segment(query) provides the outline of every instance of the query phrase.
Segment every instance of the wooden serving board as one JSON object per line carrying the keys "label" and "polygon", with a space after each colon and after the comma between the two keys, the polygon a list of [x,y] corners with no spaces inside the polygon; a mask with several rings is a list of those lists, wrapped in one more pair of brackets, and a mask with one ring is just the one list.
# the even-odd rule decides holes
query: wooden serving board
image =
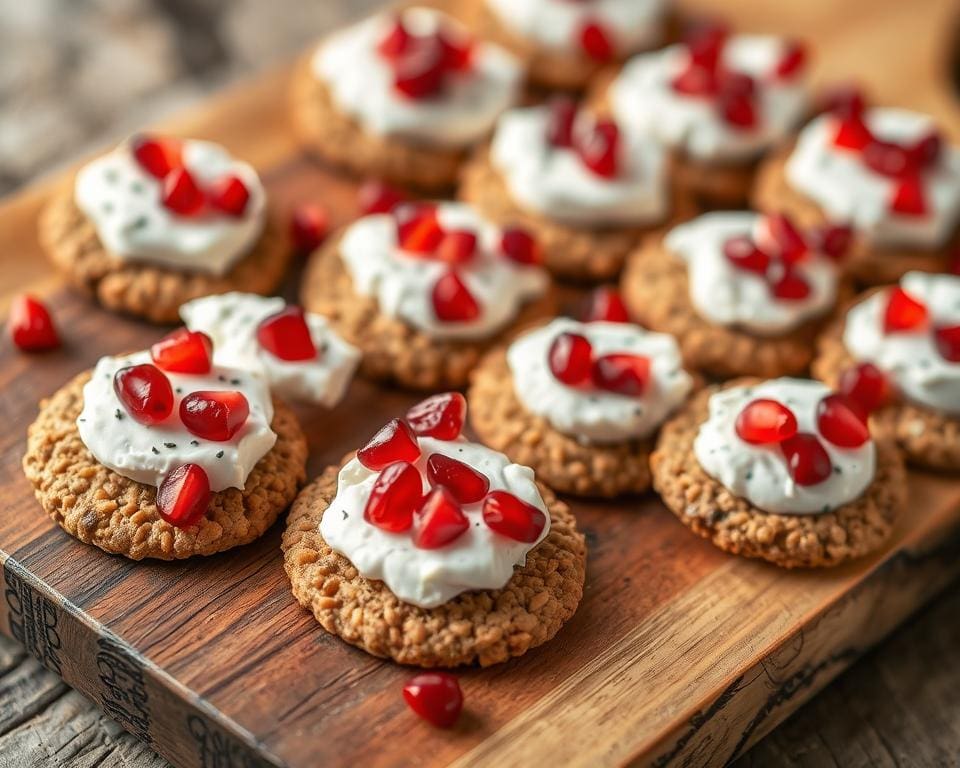
{"label": "wooden serving board", "polygon": [[[129,562],[73,541],[42,514],[20,469],[27,425],[35,416],[37,400],[104,354],[143,347],[159,337],[158,329],[107,314],[60,286],[35,242],[35,219],[50,184],[41,184],[0,205],[0,314],[13,293],[28,289],[44,295],[54,308],[67,342],[64,351],[42,356],[19,356],[5,343],[0,350],[0,556],[3,568],[0,626],[154,749],[181,766],[460,765],[716,765],[730,761],[757,740],[960,572],[960,481],[914,473],[909,480],[910,503],[888,548],[874,556],[830,571],[791,572],[725,555],[690,533],[651,496],[614,504],[572,503],[590,545],[586,591],[578,613],[551,643],[505,665],[461,673],[468,706],[456,730],[437,732],[408,713],[399,692],[409,670],[373,658],[327,634],[293,601],[281,567],[279,524],[257,543],[219,556],[179,563]],[[742,28],[788,31],[809,39],[817,50],[817,75],[864,79],[878,100],[927,110],[941,117],[947,132],[960,137],[960,110],[947,89],[944,61],[955,5],[949,0],[858,0],[840,5],[828,0],[786,4],[773,0],[744,0],[732,9],[719,0],[703,0],[686,6],[721,10]],[[299,155],[285,122],[285,70],[280,70],[164,127],[168,130],[221,141],[260,167],[272,197],[285,209],[303,199],[322,199],[339,223],[355,214],[353,188]],[[403,411],[416,397],[358,382],[339,410],[298,409],[311,443],[310,477],[357,445],[389,417]]]}

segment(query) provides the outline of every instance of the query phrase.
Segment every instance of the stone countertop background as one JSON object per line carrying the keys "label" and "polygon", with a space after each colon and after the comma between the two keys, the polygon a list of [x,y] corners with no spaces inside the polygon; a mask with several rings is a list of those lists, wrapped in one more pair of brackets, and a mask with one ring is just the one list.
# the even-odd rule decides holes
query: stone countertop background
{"label": "stone countertop background", "polygon": [[[0,0],[0,195],[9,193],[39,175],[54,172],[67,161],[130,133],[143,125],[194,104],[214,91],[297,53],[323,32],[380,4],[382,0]],[[737,766],[960,766],[960,592],[952,588],[875,650],[867,655],[740,760]],[[14,642],[0,635],[0,768],[35,766],[108,766],[112,768],[161,768],[168,764],[134,739],[86,699],[43,668]]]}

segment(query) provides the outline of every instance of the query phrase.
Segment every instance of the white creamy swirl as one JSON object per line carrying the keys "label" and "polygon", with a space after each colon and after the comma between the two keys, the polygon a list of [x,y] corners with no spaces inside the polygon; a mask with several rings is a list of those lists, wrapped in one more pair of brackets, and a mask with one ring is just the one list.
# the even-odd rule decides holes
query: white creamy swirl
{"label": "white creamy swirl", "polygon": [[[794,188],[816,202],[833,219],[851,224],[872,243],[879,246],[913,246],[935,248],[944,245],[960,225],[960,148],[945,144],[936,167],[921,173],[928,214],[920,216],[903,216],[890,209],[898,181],[872,171],[864,162],[859,151],[834,146],[834,139],[838,124],[836,117],[828,114],[815,119],[800,134],[795,148],[786,165],[787,179]],[[922,137],[936,127],[932,119],[925,115],[904,110],[874,108],[865,113],[865,122],[873,134],[883,140],[909,143]]]}
{"label": "white creamy swirl", "polygon": [[[890,376],[901,394],[918,405],[953,415],[960,415],[960,363],[950,362],[939,353],[930,327],[908,332],[884,333],[884,316],[889,296],[889,289],[880,291],[851,308],[847,314],[843,337],[845,348],[857,360],[870,362]],[[927,308],[931,327],[960,326],[960,276],[931,274],[912,272],[903,277],[900,284],[907,293]]]}
{"label": "white creamy swirl", "polygon": [[691,301],[697,313],[707,320],[718,325],[739,327],[757,335],[770,336],[783,335],[810,319],[827,314],[836,303],[838,272],[836,265],[828,256],[811,251],[793,268],[810,286],[810,294],[802,299],[779,299],[774,296],[767,281],[759,274],[736,267],[724,254],[724,245],[729,239],[739,236],[748,236],[755,240],[765,225],[763,216],[751,211],[709,213],[674,228],[666,236],[664,241],[666,248],[686,262]]}
{"label": "white creamy swirl", "polygon": [[471,207],[458,203],[438,204],[438,217],[445,230],[465,229],[478,233],[477,253],[469,264],[458,266],[456,272],[480,306],[480,315],[474,320],[463,322],[446,322],[437,318],[431,299],[432,289],[439,278],[449,272],[450,267],[441,261],[406,254],[399,248],[396,221],[389,213],[364,216],[349,226],[340,242],[340,253],[358,294],[376,297],[381,311],[437,338],[479,339],[492,336],[514,319],[524,303],[540,296],[546,291],[550,280],[541,268],[512,263],[499,252],[500,230],[477,215]]}
{"label": "white creamy swirl", "polygon": [[801,78],[782,81],[771,80],[771,76],[786,49],[787,42],[779,37],[738,35],[729,37],[722,54],[724,62],[733,70],[752,76],[756,82],[757,126],[747,130],[728,125],[718,113],[711,98],[685,95],[674,90],[671,83],[687,66],[689,54],[685,45],[672,45],[660,51],[638,55],[628,62],[610,88],[610,97],[613,110],[619,121],[631,125],[668,146],[682,150],[687,155],[700,161],[744,161],[754,158],[790,134],[802,119],[807,107],[807,92]]}
{"label": "white creamy swirl", "polygon": [[460,507],[470,522],[469,528],[450,544],[438,549],[424,549],[414,546],[412,532],[392,533],[369,523],[364,518],[364,510],[379,472],[366,469],[355,457],[339,471],[337,494],[324,514],[320,526],[320,532],[327,544],[350,560],[363,577],[383,581],[400,600],[425,608],[431,608],[445,603],[464,591],[500,589],[510,580],[516,566],[523,566],[528,552],[548,535],[550,527],[549,513],[536,485],[533,471],[527,467],[511,463],[507,457],[482,445],[464,440],[444,441],[422,436],[418,441],[423,454],[416,465],[423,479],[425,492],[430,489],[425,472],[429,455],[438,453],[461,461],[488,478],[491,490],[505,490],[544,512],[548,521],[535,543],[522,543],[496,533],[482,520],[482,501]]}
{"label": "white creamy swirl", "polygon": [[[78,431],[84,444],[99,463],[130,479],[147,485],[158,486],[169,472],[187,463],[197,464],[207,472],[212,492],[232,487],[242,489],[251,470],[276,442],[277,436],[272,430],[273,406],[265,380],[250,372],[216,365],[208,375],[165,373],[174,391],[174,405],[171,415],[161,423],[150,426],[139,423],[132,418],[114,391],[114,374],[122,368],[151,362],[150,353],[145,351],[126,356],[101,358],[83,389],[83,409],[77,420]],[[179,419],[179,404],[184,397],[198,390],[237,390],[247,398],[250,417],[231,440],[222,442],[206,440],[191,434]]]}
{"label": "white creamy swirl", "polygon": [[235,175],[241,179],[250,195],[243,217],[214,212],[196,216],[181,216],[166,208],[162,202],[162,182],[140,166],[127,143],[89,163],[77,173],[74,191],[75,203],[92,223],[105,250],[118,259],[167,267],[180,271],[223,275],[255,245],[263,229],[266,216],[266,195],[256,172],[248,164],[234,160],[224,148],[205,141],[187,140],[183,142],[183,164],[199,185],[210,184],[227,175]]}
{"label": "white creamy swirl", "polygon": [[547,137],[551,114],[548,105],[512,110],[504,114],[498,122],[491,149],[491,160],[504,179],[512,197],[523,207],[559,221],[590,226],[646,224],[662,220],[669,212],[667,169],[667,154],[664,148],[636,132],[620,126],[619,169],[616,178],[602,178],[587,168],[573,148],[552,147]]}
{"label": "white creamy swirl", "polygon": [[[809,380],[779,378],[754,386],[731,387],[713,394],[709,401],[709,417],[701,426],[694,442],[695,456],[705,472],[721,483],[734,495],[745,499],[762,511],[785,514],[817,514],[834,510],[856,499],[869,487],[875,475],[876,449],[872,439],[859,447],[850,449],[837,447],[821,436],[817,428],[817,407],[820,400],[832,392],[825,384]],[[789,473],[786,462],[778,445],[755,445],[747,443],[736,434],[735,424],[738,416],[747,404],[759,398],[774,399],[790,408],[796,417],[799,431],[817,435],[830,458],[835,472],[817,485],[802,486],[795,483]]]}
{"label": "white creamy swirl", "polygon": [[[379,135],[399,136],[412,140],[427,141],[436,145],[457,147],[471,144],[489,132],[499,114],[513,103],[518,94],[523,71],[516,59],[502,48],[489,43],[475,42],[469,72],[449,74],[443,93],[435,97],[411,100],[395,91],[393,67],[377,52],[377,46],[395,22],[395,13],[381,13],[335,34],[320,45],[312,59],[312,73],[329,87],[336,105],[344,112],[358,120],[366,130]],[[452,19],[438,11],[413,7],[403,12],[403,23],[418,34],[431,32],[441,24],[453,24]]]}
{"label": "white creamy swirl", "polygon": [[[557,318],[548,324],[523,335],[509,346],[507,356],[516,395],[527,410],[543,417],[556,429],[585,443],[611,444],[649,437],[686,398],[692,387],[692,379],[683,369],[678,347],[673,336],[645,331],[635,324],[600,322],[582,323],[565,318]],[[590,387],[582,389],[569,386],[558,380],[551,371],[548,358],[551,345],[564,332],[582,335],[589,341],[596,355],[623,353],[647,356],[651,361],[649,386],[641,397],[633,397]]]}
{"label": "white creamy swirl", "polygon": [[182,305],[179,313],[189,329],[206,333],[213,341],[215,362],[221,365],[258,372],[266,378],[273,392],[287,398],[333,407],[342,399],[360,360],[360,352],[340,337],[322,316],[304,312],[304,318],[318,353],[316,360],[288,361],[280,359],[262,347],[257,340],[257,329],[261,321],[285,308],[287,304],[282,298],[232,292],[197,299]]}

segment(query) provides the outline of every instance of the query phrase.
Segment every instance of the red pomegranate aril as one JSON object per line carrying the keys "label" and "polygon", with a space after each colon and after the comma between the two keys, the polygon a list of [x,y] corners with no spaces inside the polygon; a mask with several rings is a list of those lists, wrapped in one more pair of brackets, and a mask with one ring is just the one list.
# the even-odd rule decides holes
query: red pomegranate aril
{"label": "red pomegranate aril", "polygon": [[357,458],[363,466],[371,470],[378,471],[396,462],[414,462],[419,459],[421,452],[416,435],[408,424],[400,419],[394,418],[378,431],[357,453]]}
{"label": "red pomegranate aril", "polygon": [[402,19],[399,16],[394,19],[390,28],[387,32],[381,39],[377,46],[378,53],[385,58],[392,61],[398,59],[406,50],[412,38],[411,35],[403,23]]}
{"label": "red pomegranate aril", "polygon": [[836,86],[826,91],[821,98],[818,107],[818,112],[828,112],[842,119],[862,115],[866,106],[866,101],[860,88],[856,85],[846,84],[844,85]]}
{"label": "red pomegranate aril", "polygon": [[159,515],[166,522],[176,527],[187,528],[197,523],[203,517],[209,506],[212,496],[208,475],[203,468],[195,464],[186,464],[178,467],[164,477],[156,493],[156,502]]}
{"label": "red pomegranate aril", "polygon": [[594,125],[589,134],[581,139],[577,146],[579,156],[584,165],[595,174],[603,178],[615,178],[618,172],[618,153],[620,133],[616,123],[609,119],[600,119]]}
{"label": "red pomegranate aril", "polygon": [[416,38],[399,59],[394,62],[394,86],[399,93],[412,100],[421,100],[437,94],[443,87],[446,70],[444,49],[436,38]]}
{"label": "red pomegranate aril", "polygon": [[249,417],[249,405],[245,396],[240,391],[214,391],[202,390],[190,393],[181,400],[179,411],[180,419],[189,432],[201,438],[216,442],[225,442],[231,440],[244,425]]}
{"label": "red pomegranate aril", "polygon": [[114,376],[114,391],[130,416],[137,422],[148,426],[162,422],[172,414],[174,403],[174,396],[171,384],[162,371],[152,364],[140,364],[118,370]]}
{"label": "red pomegranate aril", "polygon": [[699,22],[692,26],[687,32],[684,40],[693,63],[700,68],[711,70],[715,70],[720,62],[720,57],[730,30],[723,24],[715,21]]}
{"label": "red pomegranate aril", "polygon": [[467,406],[466,400],[460,392],[448,392],[430,396],[410,408],[405,417],[406,422],[416,435],[427,436],[442,440],[453,440],[460,436],[465,419]]}
{"label": "red pomegranate aril", "polygon": [[872,363],[865,362],[858,364],[843,371],[839,377],[838,386],[838,391],[854,402],[866,413],[871,413],[888,404],[892,398],[891,386],[885,374]]}
{"label": "red pomegranate aril", "polygon": [[205,374],[210,372],[212,364],[213,344],[209,336],[202,332],[179,328],[151,346],[151,358],[158,367],[169,372],[192,374]]}
{"label": "red pomegranate aril", "polygon": [[413,538],[415,546],[422,549],[438,549],[451,543],[469,529],[470,525],[469,521],[460,508],[452,492],[444,487],[435,487],[424,499],[418,513],[418,526]]}
{"label": "red pomegranate aril", "polygon": [[650,360],[647,356],[617,353],[605,355],[594,360],[591,373],[593,384],[599,388],[626,396],[639,397],[646,391],[650,376]]}
{"label": "red pomegranate aril", "polygon": [[738,436],[746,442],[755,445],[764,445],[780,443],[796,434],[798,427],[796,418],[790,409],[778,401],[767,398],[760,398],[752,401],[745,406],[738,415],[735,424],[735,429]]}
{"label": "red pomegranate aril", "polygon": [[863,148],[863,160],[866,165],[878,174],[894,178],[899,178],[913,169],[911,155],[904,146],[875,139]]}
{"label": "red pomegranate aril", "polygon": [[182,152],[182,145],[179,140],[149,136],[135,136],[131,142],[133,155],[139,165],[151,175],[158,179],[162,179],[175,169],[183,167]]}
{"label": "red pomegranate aril", "polygon": [[27,294],[20,294],[12,300],[7,321],[7,332],[14,344],[22,351],[36,352],[54,349],[60,346],[60,338],[51,316],[44,304],[37,299]]}
{"label": "red pomegranate aril", "polygon": [[568,97],[556,97],[549,103],[549,117],[547,131],[547,139],[551,146],[561,148],[569,148],[573,146],[573,129],[577,113],[576,103]]}
{"label": "red pomegranate aril", "polygon": [[898,181],[890,204],[891,210],[901,215],[908,216],[925,216],[927,212],[926,199],[922,180],[919,175],[913,174]]}
{"label": "red pomegranate aril", "polygon": [[807,54],[805,46],[801,43],[797,41],[789,42],[776,67],[775,74],[778,79],[783,80],[791,79],[798,75],[806,66],[807,58]]}
{"label": "red pomegranate aril", "polygon": [[506,491],[495,490],[490,492],[484,499],[482,510],[482,517],[489,528],[499,534],[511,539],[526,543],[533,543],[538,539],[546,523],[546,516],[541,510]]}
{"label": "red pomegranate aril", "polygon": [[408,680],[403,689],[403,696],[408,706],[421,718],[440,728],[448,728],[454,725],[460,714],[463,704],[463,696],[457,678],[449,672],[423,672]]}
{"label": "red pomegranate aril", "polygon": [[362,215],[381,213],[390,213],[398,205],[406,201],[406,196],[402,191],[382,181],[372,180],[363,184],[358,193],[358,201]]}
{"label": "red pomegranate aril", "polygon": [[480,502],[489,490],[489,481],[486,476],[478,472],[466,464],[443,454],[435,453],[428,458],[427,467],[428,479],[433,486],[444,486],[460,504],[468,504]]}
{"label": "red pomegranate aril", "polygon": [[673,90],[684,95],[697,97],[714,95],[718,89],[718,82],[715,70],[700,67],[692,63],[672,79],[671,84]]}
{"label": "red pomegranate aril", "polygon": [[177,214],[183,216],[191,216],[199,214],[204,208],[205,196],[193,177],[185,168],[178,168],[171,171],[163,180],[162,202],[165,207]]}
{"label": "red pomegranate aril", "polygon": [[808,298],[812,290],[806,279],[795,270],[787,268],[783,270],[779,276],[769,282],[772,295],[781,300],[792,301],[802,300]]}
{"label": "red pomegranate aril", "polygon": [[444,238],[444,231],[439,221],[437,210],[432,206],[410,206],[397,211],[397,231],[399,247],[405,251],[418,254],[429,254],[434,252]]}
{"label": "red pomegranate aril", "polygon": [[237,176],[231,175],[216,180],[207,191],[207,197],[211,207],[234,217],[242,217],[249,201],[250,193],[243,181]]}
{"label": "red pomegranate aril", "polygon": [[480,313],[480,306],[467,287],[456,273],[452,271],[440,277],[434,285],[431,298],[434,311],[437,318],[444,322],[469,322],[479,317]]}
{"label": "red pomegranate aril", "polygon": [[735,93],[721,95],[719,103],[720,113],[724,121],[733,127],[746,129],[753,128],[757,123],[757,116],[752,97],[746,94]]}
{"label": "red pomegranate aril", "polygon": [[815,250],[835,260],[840,260],[845,256],[849,249],[853,239],[853,231],[851,227],[843,225],[826,225],[811,231],[812,246]]}
{"label": "red pomegranate aril", "polygon": [[415,511],[419,508],[423,497],[423,487],[420,473],[412,464],[405,461],[397,461],[384,467],[375,480],[364,510],[364,519],[369,523],[384,530],[395,533],[403,532],[411,528]]}
{"label": "red pomegranate aril", "polygon": [[542,258],[538,242],[527,230],[519,227],[508,227],[503,230],[501,238],[501,251],[511,260],[517,263],[527,265],[536,265],[541,263]]}
{"label": "red pomegranate aril", "polygon": [[940,355],[946,360],[953,363],[960,363],[960,325],[955,326],[934,328],[934,337],[936,346]]}
{"label": "red pomegranate aril", "polygon": [[579,35],[580,46],[589,58],[601,62],[610,60],[614,55],[614,47],[608,31],[597,20],[589,20],[581,27]]}
{"label": "red pomegranate aril", "polygon": [[582,317],[583,322],[610,322],[623,323],[630,322],[628,311],[620,294],[616,289],[608,287],[599,287],[591,292],[587,300],[585,310]]}
{"label": "red pomegranate aril", "polygon": [[444,65],[448,71],[459,72],[465,72],[470,70],[472,64],[474,48],[473,41],[464,34],[455,34],[448,30],[440,29],[437,33],[437,39],[443,52]]}
{"label": "red pomegranate aril", "polygon": [[736,236],[724,242],[723,250],[725,257],[738,268],[762,275],[766,274],[771,262],[770,256],[763,252],[749,236]]}
{"label": "red pomegranate aril", "polygon": [[279,312],[264,318],[257,327],[257,340],[262,347],[276,357],[284,361],[295,362],[317,359],[317,351],[302,309],[298,306],[288,306]]}
{"label": "red pomegranate aril", "polygon": [[912,297],[899,286],[894,286],[891,290],[884,313],[883,326],[885,333],[909,332],[920,330],[926,327],[928,316],[927,309],[923,304]]}
{"label": "red pomegranate aril", "polygon": [[436,250],[435,259],[454,265],[464,264],[472,260],[476,252],[478,238],[475,232],[465,230],[447,231]]}
{"label": "red pomegranate aril", "polygon": [[807,252],[807,245],[803,236],[786,215],[779,213],[766,216],[766,223],[771,236],[777,245],[781,256],[787,262],[792,264],[801,260]]}
{"label": "red pomegranate aril", "polygon": [[913,144],[909,151],[912,166],[919,169],[927,168],[936,163],[940,156],[943,146],[943,141],[938,131],[934,129]]}
{"label": "red pomegranate aril", "polygon": [[866,421],[867,412],[853,400],[842,394],[833,393],[825,397],[819,402],[817,410],[818,430],[826,440],[840,448],[857,448],[866,443],[870,436]]}
{"label": "red pomegranate aril", "polygon": [[859,113],[840,120],[834,138],[834,145],[838,147],[857,151],[861,151],[871,143],[873,139],[872,135]]}
{"label": "red pomegranate aril", "polygon": [[828,454],[816,436],[808,433],[798,433],[780,443],[780,449],[786,461],[788,470],[795,483],[801,486],[810,486],[818,484],[829,478],[832,474],[832,463]]}
{"label": "red pomegranate aril", "polygon": [[565,332],[558,335],[552,343],[548,352],[548,362],[551,372],[560,382],[573,387],[586,383],[590,380],[593,360],[592,347],[588,339],[580,334]]}
{"label": "red pomegranate aril", "polygon": [[329,225],[329,218],[326,210],[322,205],[314,203],[305,203],[297,206],[292,215],[290,227],[290,234],[295,251],[305,254],[313,251],[321,244],[326,236]]}

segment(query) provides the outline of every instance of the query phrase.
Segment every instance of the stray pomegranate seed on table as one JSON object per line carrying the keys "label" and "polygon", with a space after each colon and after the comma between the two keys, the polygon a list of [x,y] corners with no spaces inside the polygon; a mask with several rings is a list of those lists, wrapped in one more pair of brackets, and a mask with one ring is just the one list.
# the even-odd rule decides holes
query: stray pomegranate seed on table
{"label": "stray pomegranate seed on table", "polygon": [[324,240],[328,231],[329,219],[326,209],[321,205],[314,203],[305,203],[297,206],[294,210],[291,218],[290,233],[294,248],[299,253],[306,254],[316,249]]}
{"label": "stray pomegranate seed on table", "polygon": [[61,343],[59,335],[48,310],[42,302],[30,295],[22,294],[12,299],[7,322],[7,332],[13,343],[22,351],[35,352],[51,350],[59,347]]}
{"label": "stray pomegranate seed on table", "polygon": [[437,727],[450,729],[456,722],[463,707],[463,696],[458,680],[454,675],[444,672],[423,672],[409,679],[403,689],[403,697],[410,708],[419,716]]}

